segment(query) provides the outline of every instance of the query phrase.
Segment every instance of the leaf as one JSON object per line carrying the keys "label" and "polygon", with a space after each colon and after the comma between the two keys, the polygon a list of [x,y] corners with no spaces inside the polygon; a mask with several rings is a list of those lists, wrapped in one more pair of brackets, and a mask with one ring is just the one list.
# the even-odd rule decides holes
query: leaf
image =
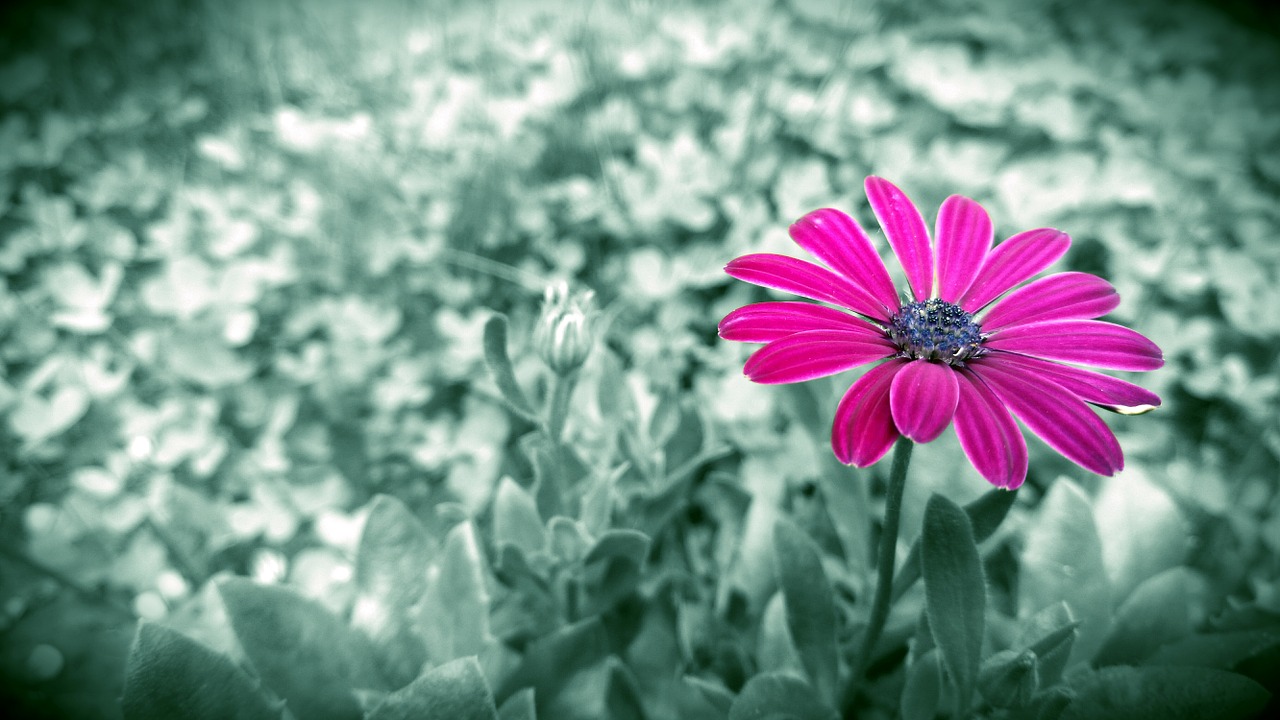
{"label": "leaf", "polygon": [[796,673],[803,673],[803,665],[790,634],[787,624],[787,614],[783,596],[781,592],[774,594],[766,605],[759,623],[756,647],[756,663],[761,671],[792,671]]}
{"label": "leaf", "polygon": [[[854,481],[849,475],[849,469],[828,452],[823,454],[826,468],[818,474],[818,481],[827,515],[839,539],[845,562],[851,576],[856,577],[867,575],[870,552],[870,505],[866,483]],[[918,550],[916,550],[915,572],[918,577]]]}
{"label": "leaf", "polygon": [[1273,627],[1265,629],[1255,629],[1217,633],[1195,634],[1165,645],[1146,659],[1146,665],[1191,665],[1225,670],[1232,669],[1242,662],[1280,645],[1280,628]]}
{"label": "leaf", "polygon": [[412,607],[426,594],[428,570],[434,544],[426,529],[402,502],[390,496],[378,495],[372,501],[357,551],[354,571],[356,592],[351,618],[352,626],[366,632],[381,649],[384,668],[398,684],[407,683],[417,676],[427,655],[420,636],[407,631]]}
{"label": "leaf", "polygon": [[635,530],[614,529],[604,533],[584,558],[583,587],[586,598],[581,611],[585,614],[594,614],[606,611],[632,591],[638,584],[641,578],[641,570],[649,550],[650,538]]}
{"label": "leaf", "polygon": [[927,503],[921,538],[921,568],[925,586],[926,608],[933,637],[948,671],[958,690],[962,717],[972,695],[979,669],[985,624],[986,590],[982,566],[968,517],[960,507],[942,495],[934,494]]}
{"label": "leaf", "polygon": [[265,684],[285,699],[295,717],[342,720],[362,718],[362,712],[353,690],[368,688],[385,689],[385,683],[377,674],[372,648],[365,637],[347,627],[320,605],[281,587],[259,585],[244,578],[233,578],[219,584],[218,588],[238,641]]}
{"label": "leaf", "polygon": [[503,701],[523,688],[532,688],[541,714],[554,703],[564,687],[574,683],[576,676],[598,664],[609,654],[608,637],[599,619],[594,617],[581,622],[561,628],[530,643],[520,664],[503,682],[496,696]]}
{"label": "leaf", "polygon": [[610,657],[607,663],[609,670],[605,701],[605,706],[609,720],[645,720],[645,714],[639,687],[633,673],[617,657]]}
{"label": "leaf", "polygon": [[1102,545],[1103,561],[1112,585],[1114,598],[1124,598],[1144,581],[1165,570],[1179,566],[1187,555],[1190,539],[1183,519],[1173,501],[1167,493],[1137,470],[1130,469],[1114,477],[1105,479],[1094,505],[1094,515]]}
{"label": "leaf", "polygon": [[801,679],[785,673],[761,673],[749,680],[730,708],[729,720],[838,720],[837,712],[817,699],[813,688]]}
{"label": "leaf", "polygon": [[900,712],[903,720],[933,720],[941,706],[943,683],[942,665],[939,653],[932,648],[915,660],[907,670],[905,683],[900,700]]}
{"label": "leaf", "polygon": [[714,710],[718,717],[727,718],[734,700],[734,695],[721,684],[713,682],[692,676],[685,676],[684,681],[699,693]]}
{"label": "leaf", "polygon": [[225,655],[215,651],[169,628],[144,622],[139,626],[129,657],[122,701],[125,720],[167,720],[178,717],[194,720],[280,720],[282,706],[269,700],[259,685]]}
{"label": "leaf", "polygon": [[1136,665],[1162,645],[1190,635],[1193,629],[1190,601],[1193,580],[1190,570],[1178,567],[1170,569],[1143,582],[1119,607],[1109,632],[1093,662],[1095,666],[1126,664]]}
{"label": "leaf", "polygon": [[836,635],[838,621],[832,587],[823,568],[819,551],[810,538],[786,517],[779,517],[774,526],[773,546],[775,566],[785,605],[788,630],[804,668],[820,697],[829,704],[835,704],[839,669]]}
{"label": "leaf", "polygon": [[494,502],[494,511],[493,527],[495,545],[500,548],[507,544],[514,545],[526,553],[543,550],[546,546],[547,536],[533,497],[510,478],[504,477],[499,484]]}
{"label": "leaf", "polygon": [[483,339],[485,360],[504,399],[517,414],[532,423],[541,422],[517,381],[508,352],[507,343],[508,320],[505,315],[495,313],[485,322]]}
{"label": "leaf", "polygon": [[678,411],[678,425],[662,445],[666,469],[668,473],[673,473],[695,458],[705,445],[705,432],[703,419],[696,407],[679,404]]}
{"label": "leaf", "polygon": [[[1003,521],[1017,499],[1017,492],[995,488],[964,506],[964,511],[968,515],[975,541],[981,543],[991,536]],[[900,598],[920,576],[919,556],[920,552],[920,541],[918,538],[913,544],[894,583],[894,599]]]}
{"label": "leaf", "polygon": [[504,702],[498,710],[499,720],[537,720],[535,704],[534,689],[526,688],[515,693]]}
{"label": "leaf", "polygon": [[424,673],[410,684],[391,694],[369,713],[368,720],[499,720],[491,692],[475,657],[465,657],[436,667]]}
{"label": "leaf", "polygon": [[59,435],[77,423],[89,409],[90,397],[84,389],[70,385],[64,385],[57,388],[48,399],[36,393],[23,394],[15,409],[9,415],[8,420],[11,430],[23,439],[28,446],[33,446]]}
{"label": "leaf", "polygon": [[1091,657],[1102,642],[1111,619],[1112,603],[1109,581],[1102,558],[1102,552],[1089,500],[1078,486],[1066,479],[1059,479],[1051,487],[1030,527],[1022,557],[1021,577],[1019,587],[1018,607],[1026,613],[1064,600],[1081,623],[1079,636],[1074,644],[1068,666]]}
{"label": "leaf", "polygon": [[1069,607],[1060,601],[1023,620],[1018,642],[1014,646],[1034,652],[1038,660],[1038,670],[1042,688],[1054,685],[1061,679],[1078,633],[1079,622],[1073,619]]}
{"label": "leaf", "polygon": [[429,658],[437,663],[471,655],[479,655],[491,639],[489,624],[489,597],[486,589],[482,560],[472,524],[468,521],[457,524],[446,536],[439,566],[416,613],[415,622],[417,631],[423,636]]}
{"label": "leaf", "polygon": [[1251,679],[1225,671],[1195,667],[1118,667],[1105,668],[1086,675],[1073,684],[1076,696],[1061,716],[1061,720],[1234,720],[1254,717],[1268,701],[1270,693]]}

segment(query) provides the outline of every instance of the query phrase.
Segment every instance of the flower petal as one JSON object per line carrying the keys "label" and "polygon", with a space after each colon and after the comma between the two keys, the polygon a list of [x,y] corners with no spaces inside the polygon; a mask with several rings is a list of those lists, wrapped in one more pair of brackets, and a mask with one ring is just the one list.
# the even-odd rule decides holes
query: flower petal
{"label": "flower petal", "polygon": [[1154,393],[1132,383],[1099,373],[1015,353],[1000,352],[999,362],[1025,371],[1029,374],[1041,374],[1052,378],[1056,383],[1082,400],[1118,414],[1131,415],[1142,414],[1162,405],[1160,397]]}
{"label": "flower petal", "polygon": [[1026,443],[1019,428],[1007,409],[984,382],[968,370],[960,371],[959,386],[959,398],[954,419],[956,432],[962,449],[980,474],[994,486],[1014,490],[1024,483],[1028,466],[1028,453]]}
{"label": "flower petal", "polygon": [[903,267],[916,300],[925,300],[931,296],[933,281],[933,263],[927,227],[918,209],[903,192],[887,180],[873,176],[866,179],[864,187],[872,208],[893,249],[896,256]]}
{"label": "flower petal", "polygon": [[1123,467],[1123,455],[1118,442],[1109,427],[1082,401],[1047,377],[1028,374],[1024,369],[998,362],[1004,355],[988,357],[969,366],[972,372],[987,383],[1001,401],[1033,432],[1065,457],[1086,469],[1104,476],[1112,475]]}
{"label": "flower petal", "polygon": [[873,325],[849,313],[822,305],[796,301],[773,301],[752,304],[735,309],[720,322],[718,332],[721,339],[744,342],[769,342],[798,332],[823,329],[862,332],[869,337],[882,337],[883,333]]}
{"label": "flower petal", "polygon": [[994,303],[980,321],[983,330],[988,332],[1008,326],[1053,320],[1097,318],[1113,310],[1120,303],[1119,295],[1110,283],[1094,275],[1077,272],[1064,272],[1039,279],[1015,290]]}
{"label": "flower petal", "polygon": [[993,227],[989,216],[983,207],[971,199],[953,194],[945,200],[939,211],[936,222],[938,297],[948,302],[954,302],[974,281],[984,260],[990,251],[993,239]]}
{"label": "flower petal", "polygon": [[906,365],[906,361],[892,360],[873,368],[853,383],[838,405],[835,413],[832,431],[832,447],[837,458],[843,463],[863,467],[873,464],[885,455],[900,435],[893,421],[890,408],[890,388],[895,375]]}
{"label": "flower petal", "polygon": [[1016,352],[1043,358],[1119,370],[1144,371],[1156,369],[1164,365],[1162,352],[1154,343],[1136,331],[1115,324],[1094,320],[1060,320],[1011,327],[997,331],[985,343],[988,348]]}
{"label": "flower petal", "polygon": [[955,412],[958,399],[958,389],[955,369],[943,363],[920,361],[912,361],[895,376],[890,393],[890,402],[893,420],[902,435],[916,442],[925,443],[936,439],[950,423]]}
{"label": "flower petal", "polygon": [[831,375],[869,362],[887,357],[893,353],[895,347],[885,338],[868,338],[866,333],[827,329],[798,332],[771,342],[753,354],[744,365],[744,372],[751,381],[764,384],[776,384],[798,382]]}
{"label": "flower petal", "polygon": [[1050,228],[1044,228],[1018,233],[996,246],[985,260],[974,281],[961,297],[958,303],[964,310],[974,313],[1008,290],[1045,269],[1062,256],[1070,246],[1070,238],[1066,233]]}
{"label": "flower petal", "polygon": [[873,298],[868,292],[854,283],[817,264],[787,256],[767,253],[744,255],[731,261],[725,268],[727,274],[743,281],[792,293],[809,298],[833,303],[870,317],[878,317],[882,315],[881,303]]}
{"label": "flower petal", "polygon": [[896,290],[885,266],[868,235],[852,217],[838,210],[828,208],[816,210],[807,214],[791,226],[790,234],[796,243],[846,278],[860,285],[881,304],[884,313],[873,317],[887,320],[900,306]]}

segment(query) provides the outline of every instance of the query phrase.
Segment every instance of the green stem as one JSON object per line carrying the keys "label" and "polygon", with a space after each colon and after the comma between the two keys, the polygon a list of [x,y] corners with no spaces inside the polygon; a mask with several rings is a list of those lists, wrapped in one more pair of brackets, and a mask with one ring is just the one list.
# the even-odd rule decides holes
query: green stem
{"label": "green stem", "polygon": [[886,497],[885,514],[878,556],[876,589],[866,631],[843,700],[846,717],[850,717],[858,688],[869,665],[876,645],[882,632],[889,613],[902,502],[909,461],[915,443],[902,436],[895,445]]}
{"label": "green stem", "polygon": [[559,446],[562,440],[564,426],[568,415],[569,403],[577,378],[577,371],[565,375],[555,374],[553,381],[547,416],[547,433],[550,439],[555,445]]}

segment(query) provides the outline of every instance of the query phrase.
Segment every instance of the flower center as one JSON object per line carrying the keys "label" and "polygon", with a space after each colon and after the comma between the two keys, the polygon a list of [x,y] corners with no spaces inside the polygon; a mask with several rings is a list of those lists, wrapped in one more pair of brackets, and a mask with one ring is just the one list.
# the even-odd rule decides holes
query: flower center
{"label": "flower center", "polygon": [[985,338],[972,315],[953,304],[936,298],[920,302],[914,302],[904,305],[890,320],[888,335],[901,349],[898,356],[905,358],[943,361],[951,365],[962,366],[966,360],[978,357],[985,353],[982,344]]}

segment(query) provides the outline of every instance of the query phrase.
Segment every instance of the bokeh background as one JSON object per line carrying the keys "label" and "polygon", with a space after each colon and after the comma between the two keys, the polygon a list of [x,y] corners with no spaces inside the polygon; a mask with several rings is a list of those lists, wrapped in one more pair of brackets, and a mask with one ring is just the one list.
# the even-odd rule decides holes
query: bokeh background
{"label": "bokeh background", "polygon": [[[830,470],[821,447],[788,418],[789,391],[751,386],[740,375],[746,349],[716,340],[717,320],[765,293],[725,277],[723,263],[748,251],[795,253],[785,227],[810,208],[840,206],[875,227],[860,188],[868,173],[891,178],[920,204],[928,221],[947,194],[968,194],[990,210],[1000,238],[1046,224],[1069,231],[1075,245],[1061,265],[1110,278],[1124,299],[1113,317],[1156,340],[1168,366],[1136,380],[1163,395],[1165,407],[1142,418],[1109,418],[1127,453],[1125,477],[1160,490],[1191,529],[1187,560],[1225,597],[1280,613],[1280,48],[1275,17],[1260,3],[979,0],[714,2],[693,0],[514,1],[90,0],[4,6],[0,47],[0,696],[32,716],[116,718],[125,657],[137,618],[191,628],[210,578],[229,573],[285,584],[340,607],[365,504],[377,493],[394,494],[429,518],[437,505],[481,513],[501,476],[529,476],[516,445],[522,429],[504,408],[482,362],[481,328],[493,310],[509,314],[518,375],[534,388],[543,380],[528,340],[544,285],[558,278],[595,290],[602,312],[600,340],[581,393],[626,393],[642,420],[668,397],[693,406],[726,451],[711,471],[791,509],[822,502],[814,478]],[[918,528],[921,500],[940,485],[967,499],[986,489],[949,437],[918,450],[904,527]],[[1062,475],[1095,489],[1098,482],[1033,440],[1026,504]],[[609,445],[591,429],[614,405],[581,397],[569,432],[588,448]],[[848,474],[874,494],[882,469]],[[709,523],[695,502],[686,509],[690,526]],[[625,381],[602,389],[589,380],[606,372]],[[818,403],[834,401],[836,384],[817,386]]]}

